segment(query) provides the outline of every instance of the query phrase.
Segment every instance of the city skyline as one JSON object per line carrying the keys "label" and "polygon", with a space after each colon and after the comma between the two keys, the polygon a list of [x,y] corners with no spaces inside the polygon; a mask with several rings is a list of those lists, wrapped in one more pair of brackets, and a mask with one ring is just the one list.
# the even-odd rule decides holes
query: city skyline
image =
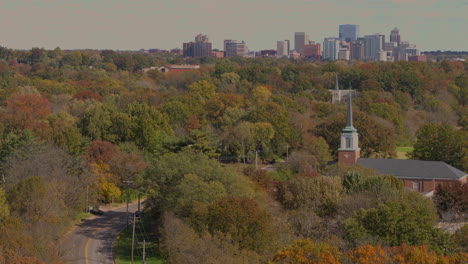
{"label": "city skyline", "polygon": [[197,34],[201,33],[209,36],[214,49],[223,49],[223,40],[228,39],[244,40],[251,50],[276,49],[277,41],[287,39],[294,41],[294,32],[305,32],[312,40],[320,43],[326,37],[338,37],[338,28],[340,24],[355,24],[360,26],[359,32],[360,36],[378,33],[388,36],[393,28],[398,27],[403,39],[418,44],[421,50],[468,50],[468,36],[460,31],[468,21],[468,0],[441,1],[437,0],[345,0],[314,1],[300,0],[289,1],[279,0],[236,1],[220,0],[207,0],[200,2],[185,0],[172,1],[164,0],[157,1],[139,0],[130,1],[122,0],[111,1],[97,0],[26,0],[8,1],[2,0],[2,8],[0,14],[0,46],[16,49],[29,49],[33,47],[72,49],[102,49],[133,50],[155,48],[163,49],[182,48],[182,43],[189,41]]}

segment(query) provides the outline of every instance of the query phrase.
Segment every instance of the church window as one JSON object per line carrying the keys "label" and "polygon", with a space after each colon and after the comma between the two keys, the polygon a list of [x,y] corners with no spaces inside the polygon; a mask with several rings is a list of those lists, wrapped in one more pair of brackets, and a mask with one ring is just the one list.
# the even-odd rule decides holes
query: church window
{"label": "church window", "polygon": [[350,137],[346,137],[346,148],[348,149],[352,148],[351,139]]}

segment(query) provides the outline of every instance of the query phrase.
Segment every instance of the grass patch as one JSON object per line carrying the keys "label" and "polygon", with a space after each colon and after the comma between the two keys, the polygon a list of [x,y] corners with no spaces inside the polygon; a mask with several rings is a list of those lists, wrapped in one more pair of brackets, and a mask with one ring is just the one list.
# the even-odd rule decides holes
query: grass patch
{"label": "grass patch", "polygon": [[[137,220],[135,227],[135,236],[134,259],[134,263],[142,263],[143,243],[144,238],[147,242],[146,247],[146,255],[145,264],[160,264],[164,263],[162,258],[160,257],[159,248],[157,243],[157,239],[153,233],[149,232],[150,230],[148,221],[145,221],[141,220]],[[128,225],[130,226],[126,228],[119,234],[114,242],[113,251],[115,259],[115,264],[127,264],[131,262],[132,234],[132,225]]]}
{"label": "grass patch", "polygon": [[414,148],[412,147],[398,147],[396,148],[397,154],[397,159],[408,159],[407,154],[408,153],[412,151],[413,151]]}

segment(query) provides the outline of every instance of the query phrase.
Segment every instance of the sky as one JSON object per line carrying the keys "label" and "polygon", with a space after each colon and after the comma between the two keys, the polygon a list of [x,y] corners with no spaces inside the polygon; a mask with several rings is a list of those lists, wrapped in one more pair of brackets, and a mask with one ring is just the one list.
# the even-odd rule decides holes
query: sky
{"label": "sky", "polygon": [[339,24],[360,24],[360,36],[377,33],[383,33],[388,37],[394,27],[399,28],[402,40],[416,44],[422,51],[437,50],[468,50],[468,0],[0,0],[0,46],[15,49],[30,49],[34,47],[72,49],[99,49],[132,50],[155,48],[164,49],[181,48],[183,42],[193,41],[195,36],[200,33],[208,35],[214,48],[223,49],[223,39],[245,40],[250,50],[276,49],[276,40],[290,39],[293,47],[294,32],[305,32],[310,35],[310,39],[321,43],[325,37],[337,37]]}

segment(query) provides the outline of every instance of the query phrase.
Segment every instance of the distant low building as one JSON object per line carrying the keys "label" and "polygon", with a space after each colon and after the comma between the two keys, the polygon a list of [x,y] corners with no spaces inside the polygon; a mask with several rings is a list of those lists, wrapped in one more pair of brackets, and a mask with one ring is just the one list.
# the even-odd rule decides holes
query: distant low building
{"label": "distant low building", "polygon": [[170,72],[175,73],[184,72],[194,70],[198,70],[200,67],[200,65],[185,64],[181,65],[172,64],[169,64],[158,67],[152,67],[143,69],[142,71],[146,73],[147,72],[151,70],[157,70],[161,72],[166,73]]}
{"label": "distant low building", "polygon": [[416,56],[410,56],[408,57],[408,61],[427,61],[427,57],[424,55],[418,55]]}
{"label": "distant low building", "polygon": [[275,57],[277,53],[277,51],[275,50],[261,50],[259,55],[262,57]]}
{"label": "distant low building", "polygon": [[336,89],[331,89],[327,90],[332,94],[332,102],[333,104],[347,102],[349,99],[350,93],[352,98],[357,96],[357,92],[354,90],[344,89],[340,89],[338,79],[338,75],[336,75],[335,88]]}
{"label": "distant low building", "polygon": [[224,51],[212,51],[211,53],[211,57],[219,58],[223,58],[224,56]]}

